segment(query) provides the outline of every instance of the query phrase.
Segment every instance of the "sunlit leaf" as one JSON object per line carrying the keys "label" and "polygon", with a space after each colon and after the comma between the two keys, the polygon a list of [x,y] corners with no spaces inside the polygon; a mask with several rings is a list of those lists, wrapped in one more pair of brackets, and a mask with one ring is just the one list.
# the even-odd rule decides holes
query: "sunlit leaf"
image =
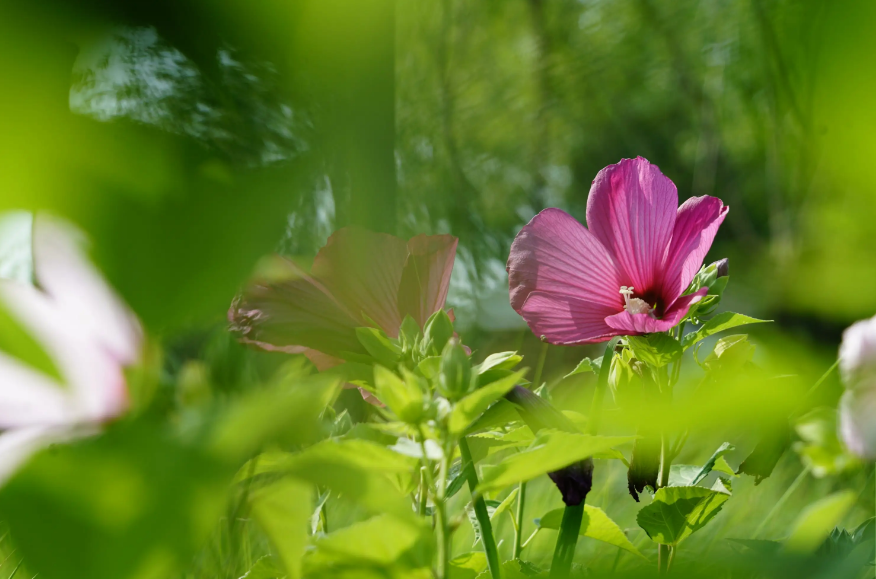
{"label": "sunlit leaf", "polygon": [[675,546],[704,526],[716,516],[730,496],[730,494],[700,487],[686,486],[688,487],[663,487],[656,492],[652,503],[642,508],[637,517],[638,524],[655,543]]}
{"label": "sunlit leaf", "polygon": [[592,362],[589,358],[583,358],[573,370],[564,376],[564,379],[574,375],[583,373],[594,372],[595,368]]}
{"label": "sunlit leaf", "polygon": [[740,314],[731,312],[724,312],[715,316],[708,321],[696,331],[685,335],[682,340],[682,345],[685,350],[691,346],[707,337],[725,330],[743,325],[768,322],[771,320],[761,320]]}
{"label": "sunlit leaf", "polygon": [[660,333],[655,333],[645,336],[631,336],[627,338],[627,342],[637,359],[653,367],[657,368],[662,367],[675,361],[681,356],[682,352],[681,345],[674,339],[666,334]]}
{"label": "sunlit leaf", "polygon": [[550,430],[544,430],[539,432],[532,444],[524,451],[508,457],[495,466],[485,470],[483,478],[478,488],[480,492],[497,489],[555,471],[618,445],[631,441],[635,437],[611,437],[595,436]]}
{"label": "sunlit leaf", "polygon": [[451,433],[458,434],[464,431],[492,404],[501,398],[518,383],[526,371],[519,371],[479,389],[463,398],[456,403],[450,415],[448,423]]}
{"label": "sunlit leaf", "polygon": [[480,364],[475,369],[476,374],[482,374],[492,369],[511,370],[522,361],[523,357],[512,351],[496,353],[490,355]]}
{"label": "sunlit leaf", "polygon": [[[589,505],[585,505],[581,526],[578,534],[614,545],[638,556],[644,558],[627,537],[623,531],[602,509]],[[544,515],[538,522],[539,529],[559,529],[563,514],[563,509],[555,509]]]}
{"label": "sunlit leaf", "polygon": [[849,510],[856,503],[857,493],[851,490],[846,490],[831,495],[815,502],[806,507],[793,524],[791,532],[784,544],[785,550],[795,553],[811,553],[820,546]]}
{"label": "sunlit leaf", "polygon": [[[736,449],[729,442],[725,442],[717,449],[706,463],[700,467],[688,465],[672,465],[670,472],[670,486],[696,486],[714,470],[717,462],[727,453]],[[729,464],[725,467],[729,470]],[[724,460],[724,465],[726,465],[726,460]]]}
{"label": "sunlit leaf", "polygon": [[311,514],[312,486],[290,479],[284,479],[254,492],[250,498],[253,516],[268,537],[284,567],[288,579],[297,579],[301,578],[302,559],[308,539],[307,528]]}

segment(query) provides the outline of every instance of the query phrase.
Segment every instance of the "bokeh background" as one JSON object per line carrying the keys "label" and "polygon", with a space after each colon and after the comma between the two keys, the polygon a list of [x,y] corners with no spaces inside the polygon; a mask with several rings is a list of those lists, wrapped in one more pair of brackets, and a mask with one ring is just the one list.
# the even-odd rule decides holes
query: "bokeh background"
{"label": "bokeh background", "polygon": [[[237,345],[226,331],[225,311],[263,256],[275,251],[307,265],[334,229],[353,224],[406,237],[421,233],[451,233],[461,238],[449,298],[465,341],[479,354],[517,348],[550,386],[559,406],[586,409],[590,378],[561,379],[583,357],[600,349],[543,347],[508,306],[505,262],[513,235],[543,207],[562,207],[583,222],[589,184],[603,166],[641,154],[676,182],[680,197],[715,195],[732,208],[708,257],[730,257],[731,280],[721,307],[776,322],[753,330],[757,364],[797,378],[801,387],[778,390],[788,407],[832,365],[843,328],[876,312],[876,174],[873,159],[876,130],[876,4],[841,0],[422,0],[169,1],[40,1],[0,6],[0,210],[49,210],[77,222],[91,237],[94,257],[166,353],[161,372],[165,410],[171,415],[200,396],[223,396],[282,363],[278,355],[254,354]],[[749,478],[738,484],[746,504],[725,515],[749,531],[761,522],[745,518],[748,511],[767,512],[800,471],[801,454],[788,452],[774,477],[755,490]],[[839,468],[805,481],[799,497],[819,497],[846,483],[861,488],[861,507],[846,522],[858,524],[873,508],[872,480],[861,470]],[[693,446],[688,460],[699,460],[732,434],[741,441],[736,466],[758,438],[745,427],[745,409],[733,407],[735,423]],[[0,258],[4,277],[27,277],[15,257],[21,250],[22,222],[6,217]],[[626,505],[611,515],[635,528],[635,503],[625,501],[623,484],[606,484],[594,500]],[[179,386],[192,376],[192,362],[209,371],[211,393],[180,394]],[[820,404],[834,408],[841,389],[834,373],[817,393]],[[351,393],[340,401],[354,417],[366,417],[368,410]],[[792,507],[776,515],[775,528],[780,530],[798,511]],[[622,480],[620,468],[597,473],[597,481]],[[545,505],[531,507],[540,512],[557,502],[544,481]]]}

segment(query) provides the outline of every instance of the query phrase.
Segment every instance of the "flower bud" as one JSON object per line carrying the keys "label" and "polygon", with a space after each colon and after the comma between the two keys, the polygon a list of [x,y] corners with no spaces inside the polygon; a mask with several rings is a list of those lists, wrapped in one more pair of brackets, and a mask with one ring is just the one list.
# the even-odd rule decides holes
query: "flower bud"
{"label": "flower bud", "polygon": [[471,360],[457,338],[451,338],[447,343],[442,353],[439,376],[438,389],[440,394],[451,400],[458,400],[467,394],[471,387]]}
{"label": "flower bud", "polygon": [[711,264],[715,266],[716,274],[716,278],[726,277],[729,276],[729,258],[724,258]]}

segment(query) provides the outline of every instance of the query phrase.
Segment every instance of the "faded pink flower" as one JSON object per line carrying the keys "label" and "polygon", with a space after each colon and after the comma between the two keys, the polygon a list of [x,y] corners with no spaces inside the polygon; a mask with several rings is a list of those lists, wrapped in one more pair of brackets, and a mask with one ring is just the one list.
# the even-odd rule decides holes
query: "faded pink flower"
{"label": "faded pink flower", "polygon": [[444,307],[458,239],[449,235],[417,236],[407,241],[391,235],[371,232],[362,228],[349,227],[336,231],[317,255],[309,274],[287,259],[279,259],[280,266],[285,272],[283,279],[257,282],[233,303],[228,315],[233,330],[239,333],[242,341],[270,351],[306,354],[321,371],[337,364],[348,354],[367,354],[356,337],[355,328],[377,324],[389,337],[397,337],[402,322],[408,314],[422,327],[433,313]]}
{"label": "faded pink flower", "polygon": [[577,344],[601,342],[618,335],[634,335],[666,331],[681,322],[691,306],[707,294],[708,287],[691,294],[682,295],[699,269],[728,210],[719,199],[708,196],[691,198],[679,207],[676,187],[656,166],[639,157],[625,160],[601,170],[591,186],[586,213],[589,230],[561,209],[546,209],[534,217],[519,233],[513,243],[507,265],[511,305],[526,321],[534,333],[555,344]]}
{"label": "faded pink flower", "polygon": [[57,371],[57,376],[53,376],[4,351],[0,351],[0,467],[0,480],[4,480],[34,452],[43,446],[93,432],[100,424],[120,415],[128,408],[128,397],[124,368],[138,361],[142,339],[141,329],[135,317],[118,298],[85,256],[81,234],[66,223],[41,214],[34,219],[32,232],[34,276],[38,287],[12,280],[0,280],[0,308],[28,333],[45,353]]}

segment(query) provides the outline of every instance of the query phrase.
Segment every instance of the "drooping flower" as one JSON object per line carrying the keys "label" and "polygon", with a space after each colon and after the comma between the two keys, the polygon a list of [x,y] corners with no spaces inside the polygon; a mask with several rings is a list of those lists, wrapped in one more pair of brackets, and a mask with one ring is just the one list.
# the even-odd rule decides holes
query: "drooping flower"
{"label": "drooping flower", "polygon": [[635,159],[625,159],[600,171],[591,187],[586,210],[588,229],[562,210],[551,208],[536,215],[519,233],[513,243],[507,265],[511,305],[526,321],[534,333],[553,344],[580,344],[606,341],[616,335],[634,335],[666,331],[681,322],[691,306],[708,293],[708,287],[687,295],[683,295],[699,269],[728,210],[720,199],[708,196],[691,198],[679,207],[676,186],[654,166],[640,157]]}
{"label": "drooping flower", "polygon": [[449,235],[419,235],[407,241],[391,235],[371,232],[362,228],[349,227],[336,231],[316,256],[309,274],[287,259],[277,258],[281,273],[278,279],[258,281],[236,299],[228,313],[232,329],[239,333],[242,341],[270,351],[306,354],[320,370],[336,365],[348,354],[366,354],[356,335],[355,328],[376,325],[392,338],[397,337],[403,320],[408,314],[422,327],[433,313],[444,307],[458,239]]}
{"label": "drooping flower", "polygon": [[[69,224],[40,214],[33,221],[33,271],[37,287],[18,281],[0,280],[0,309],[11,323],[0,329],[10,340],[32,340],[47,361],[44,367],[37,367],[6,349],[0,352],[0,469],[0,480],[4,480],[35,451],[46,445],[92,433],[103,423],[123,414],[129,404],[124,368],[138,361],[143,333],[136,318],[118,298],[85,256],[82,235]],[[15,334],[19,327],[28,338]]]}
{"label": "drooping flower", "polygon": [[872,318],[855,323],[844,332],[839,354],[840,371],[846,390],[840,401],[840,417],[839,428],[841,436],[851,452],[863,458],[876,459],[876,315]]}

